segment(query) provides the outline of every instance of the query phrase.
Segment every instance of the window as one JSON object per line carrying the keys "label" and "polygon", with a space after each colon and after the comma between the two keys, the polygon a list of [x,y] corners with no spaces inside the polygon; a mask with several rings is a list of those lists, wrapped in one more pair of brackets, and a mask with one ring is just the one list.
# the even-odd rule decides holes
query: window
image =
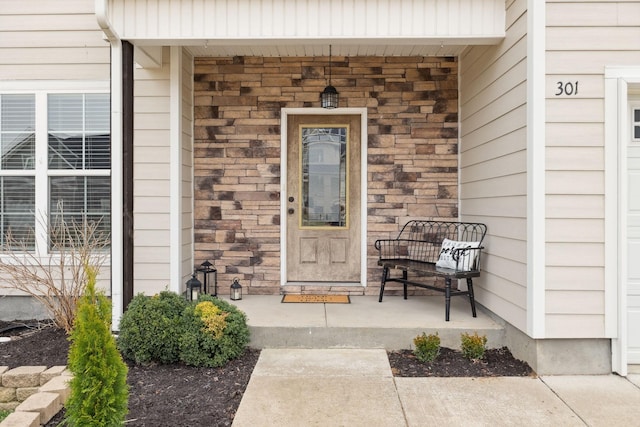
{"label": "window", "polygon": [[640,141],[640,108],[634,108],[633,111],[632,119],[633,125],[632,123],[633,129],[633,140],[636,141]]}
{"label": "window", "polygon": [[[3,250],[18,249],[7,244],[16,240],[29,250],[46,251],[50,246],[54,229],[62,219],[72,228],[91,223],[97,224],[99,232],[110,235],[110,101],[108,93],[55,93],[39,92],[34,94],[0,94],[0,151],[2,155],[0,165],[0,244]],[[50,236],[39,239],[39,235]]]}

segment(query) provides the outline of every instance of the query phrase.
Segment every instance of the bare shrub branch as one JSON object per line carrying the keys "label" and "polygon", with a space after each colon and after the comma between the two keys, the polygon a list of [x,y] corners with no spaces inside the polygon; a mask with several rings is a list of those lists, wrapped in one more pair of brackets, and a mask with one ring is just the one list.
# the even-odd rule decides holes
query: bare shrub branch
{"label": "bare shrub branch", "polygon": [[77,302],[84,293],[88,278],[88,268],[92,268],[97,274],[109,255],[110,235],[100,227],[100,222],[78,221],[67,222],[59,204],[55,221],[49,224],[49,235],[45,237],[49,247],[46,255],[38,254],[30,249],[26,239],[18,239],[9,231],[6,235],[5,253],[0,262],[0,288],[17,290],[34,298],[43,305],[57,326],[70,333],[74,322]]}

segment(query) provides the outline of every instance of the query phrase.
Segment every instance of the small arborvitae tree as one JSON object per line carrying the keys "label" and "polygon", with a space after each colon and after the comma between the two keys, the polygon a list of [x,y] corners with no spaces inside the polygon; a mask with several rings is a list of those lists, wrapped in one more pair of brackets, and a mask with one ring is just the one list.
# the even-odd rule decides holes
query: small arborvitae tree
{"label": "small arborvitae tree", "polygon": [[75,323],[70,339],[71,343],[68,360],[70,369],[74,376],[70,383],[71,393],[66,405],[65,423],[70,426],[97,427],[119,426],[123,424],[127,411],[128,402],[127,367],[117,349],[115,340],[110,331],[111,304],[105,295],[95,291],[96,272],[89,268],[88,281],[85,294],[79,302]]}

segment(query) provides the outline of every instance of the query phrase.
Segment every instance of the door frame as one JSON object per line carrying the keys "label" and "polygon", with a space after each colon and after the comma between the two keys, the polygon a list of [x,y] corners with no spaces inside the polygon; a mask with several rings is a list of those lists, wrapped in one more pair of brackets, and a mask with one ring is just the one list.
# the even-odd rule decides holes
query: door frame
{"label": "door frame", "polygon": [[367,149],[368,145],[367,124],[367,108],[339,108],[335,109],[313,108],[281,108],[281,162],[280,217],[280,246],[281,250],[280,263],[280,287],[287,285],[287,224],[286,220],[287,214],[287,184],[288,172],[287,168],[288,136],[288,115],[360,115],[361,170],[360,207],[361,211],[360,238],[361,242],[360,267],[360,283],[362,287],[367,287],[367,181]]}
{"label": "door frame", "polygon": [[640,90],[640,67],[631,66],[627,67],[605,67],[605,193],[605,335],[611,338],[612,370],[622,376],[627,376],[628,349],[627,292],[627,269],[628,263],[626,218],[628,205],[627,170],[627,148],[629,133],[629,102],[632,91]]}

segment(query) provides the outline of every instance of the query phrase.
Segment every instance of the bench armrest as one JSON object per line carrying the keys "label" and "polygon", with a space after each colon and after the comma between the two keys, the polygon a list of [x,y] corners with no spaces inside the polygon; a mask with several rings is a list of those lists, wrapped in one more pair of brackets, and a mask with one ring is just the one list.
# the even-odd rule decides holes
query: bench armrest
{"label": "bench armrest", "polygon": [[380,239],[375,242],[374,246],[378,250],[379,254],[379,259],[390,259],[407,258],[409,255],[409,246],[414,242],[409,240],[399,239]]}

